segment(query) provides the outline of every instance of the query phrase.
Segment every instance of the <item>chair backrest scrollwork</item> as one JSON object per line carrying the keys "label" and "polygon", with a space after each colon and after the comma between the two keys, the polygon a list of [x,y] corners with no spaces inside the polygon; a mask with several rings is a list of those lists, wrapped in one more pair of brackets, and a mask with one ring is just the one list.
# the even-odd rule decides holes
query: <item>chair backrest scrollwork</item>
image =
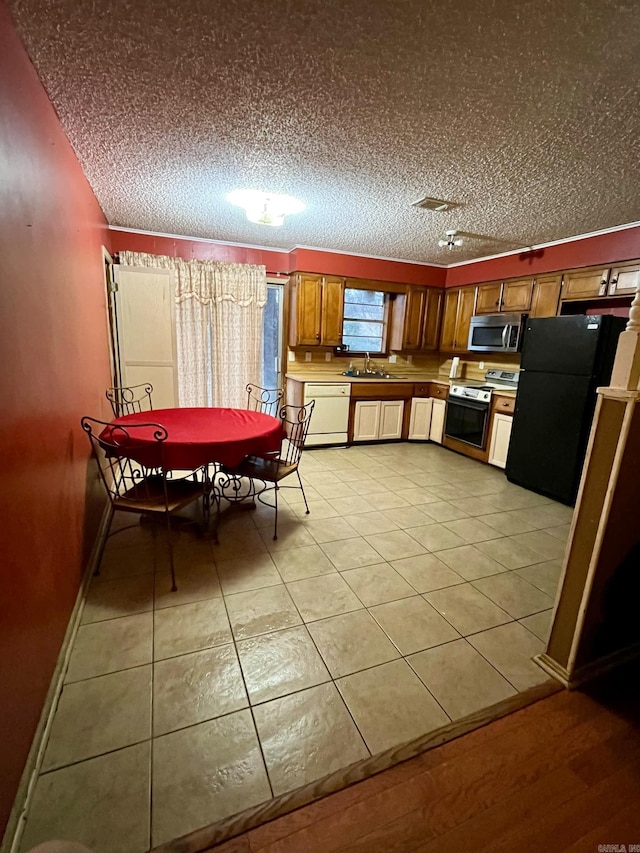
{"label": "chair backrest scrollwork", "polygon": [[283,397],[283,391],[278,389],[269,389],[249,383],[246,387],[247,397],[247,410],[277,416],[278,409]]}
{"label": "chair backrest scrollwork", "polygon": [[152,399],[153,386],[149,383],[145,383],[140,385],[125,387],[111,387],[106,390],[106,396],[111,405],[114,417],[120,417],[129,414],[153,410]]}
{"label": "chair backrest scrollwork", "polygon": [[285,465],[298,465],[308,432],[311,418],[315,404],[315,400],[311,400],[305,406],[298,406],[286,405],[281,408],[280,415],[283,426],[283,439],[279,461]]}

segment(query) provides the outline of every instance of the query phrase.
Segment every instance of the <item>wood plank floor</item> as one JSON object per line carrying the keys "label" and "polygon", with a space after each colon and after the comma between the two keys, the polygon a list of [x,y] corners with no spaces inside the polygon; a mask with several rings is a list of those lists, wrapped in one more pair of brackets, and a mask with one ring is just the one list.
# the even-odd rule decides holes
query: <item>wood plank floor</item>
{"label": "wood plank floor", "polygon": [[341,850],[386,853],[397,851],[420,851],[424,853],[469,853],[508,851],[598,851],[598,844],[640,845],[640,664],[635,663],[579,692],[562,692],[373,777],[255,829],[211,849],[219,853],[323,853]]}

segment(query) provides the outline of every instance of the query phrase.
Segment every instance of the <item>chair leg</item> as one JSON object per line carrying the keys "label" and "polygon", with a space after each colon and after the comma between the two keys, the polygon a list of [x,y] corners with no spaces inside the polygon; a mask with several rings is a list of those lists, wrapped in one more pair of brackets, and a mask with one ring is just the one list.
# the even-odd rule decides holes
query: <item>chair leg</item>
{"label": "chair leg", "polygon": [[302,482],[298,469],[296,467],[296,473],[299,481],[300,487],[303,497],[306,509],[306,514],[309,514],[310,512],[307,501]]}
{"label": "chair leg", "polygon": [[173,549],[171,538],[171,532],[170,513],[166,512],[167,528],[167,537],[172,583],[171,591],[177,591],[177,588],[175,576]]}
{"label": "chair leg", "polygon": [[101,563],[104,553],[108,536],[115,512],[112,504],[109,504],[109,514],[104,537],[103,538],[99,548],[99,552],[96,559],[96,567],[94,571],[94,576],[99,576]]}
{"label": "chair leg", "polygon": [[278,496],[279,488],[277,482],[275,484],[275,512],[274,533],[273,540],[277,540],[277,533],[278,511]]}

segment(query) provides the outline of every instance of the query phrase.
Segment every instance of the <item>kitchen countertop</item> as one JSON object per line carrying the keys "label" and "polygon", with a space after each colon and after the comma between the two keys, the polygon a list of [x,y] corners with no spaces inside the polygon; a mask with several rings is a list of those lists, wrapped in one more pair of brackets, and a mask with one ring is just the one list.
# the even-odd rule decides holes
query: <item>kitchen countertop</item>
{"label": "kitchen countertop", "polygon": [[[475,387],[487,384],[480,380],[473,380],[459,379],[453,380],[436,373],[424,373],[408,374],[396,379],[381,378],[377,379],[367,379],[359,377],[344,376],[340,373],[319,371],[313,374],[305,373],[286,373],[286,379],[307,383],[333,383],[337,384],[350,383],[401,383],[420,384],[430,382],[441,384],[450,387],[454,384]],[[517,393],[515,389],[494,387],[493,393],[508,397],[515,398]]]}
{"label": "kitchen countertop", "polygon": [[429,382],[434,382],[449,386],[451,381],[447,378],[435,373],[400,374],[401,378],[388,378],[370,379],[366,378],[345,376],[338,372],[328,372],[324,373],[319,371],[316,373],[285,373],[286,378],[296,381],[308,383],[370,383],[378,381],[385,383],[406,383],[417,384]]}

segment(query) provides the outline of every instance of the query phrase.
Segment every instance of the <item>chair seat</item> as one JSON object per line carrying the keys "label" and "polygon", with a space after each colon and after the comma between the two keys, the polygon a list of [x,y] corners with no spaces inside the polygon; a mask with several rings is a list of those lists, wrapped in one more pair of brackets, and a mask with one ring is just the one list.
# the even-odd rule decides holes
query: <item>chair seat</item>
{"label": "chair seat", "polygon": [[173,512],[187,505],[203,494],[203,483],[184,479],[166,481],[167,502],[165,506],[165,496],[162,476],[153,476],[145,479],[145,481],[128,490],[121,495],[114,499],[114,506],[118,509],[149,513],[156,512]]}
{"label": "chair seat", "polygon": [[285,464],[276,458],[266,458],[251,456],[247,456],[236,468],[230,469],[225,468],[225,472],[232,475],[258,479],[269,482],[278,482],[292,473],[296,470],[297,464]]}

